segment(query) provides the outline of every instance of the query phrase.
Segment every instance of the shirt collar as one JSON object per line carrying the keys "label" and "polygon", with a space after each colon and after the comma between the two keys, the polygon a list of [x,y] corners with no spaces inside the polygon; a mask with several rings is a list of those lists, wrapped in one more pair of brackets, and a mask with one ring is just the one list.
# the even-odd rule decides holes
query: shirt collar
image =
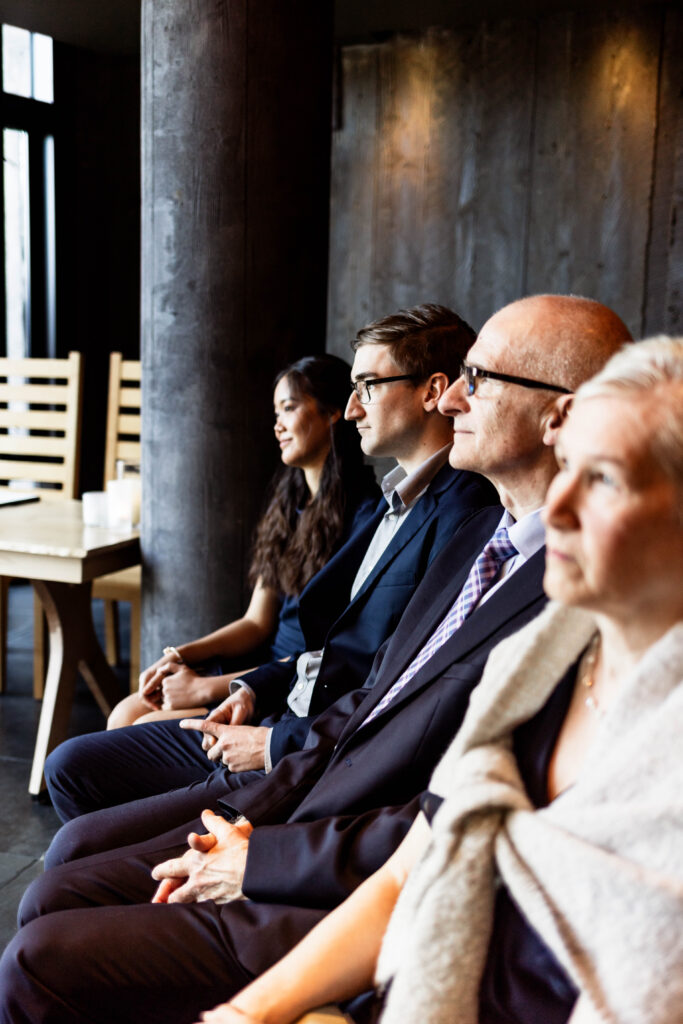
{"label": "shirt collar", "polygon": [[542,509],[538,509],[515,521],[506,509],[498,525],[507,527],[510,540],[517,550],[526,560],[542,548],[545,542],[545,530],[541,518]]}
{"label": "shirt collar", "polygon": [[409,474],[399,465],[384,476],[381,482],[381,489],[388,504],[393,511],[400,511],[409,508],[415,503],[432,481],[442,467],[446,464],[451,447],[450,443],[430,456]]}

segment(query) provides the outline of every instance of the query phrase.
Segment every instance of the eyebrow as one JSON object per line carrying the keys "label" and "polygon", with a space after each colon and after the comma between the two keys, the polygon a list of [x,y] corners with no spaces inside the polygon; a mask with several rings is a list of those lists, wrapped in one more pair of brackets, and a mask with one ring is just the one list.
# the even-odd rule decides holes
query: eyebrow
{"label": "eyebrow", "polygon": [[[598,462],[605,462],[622,468],[626,466],[627,464],[625,460],[609,455],[597,453],[589,453],[588,457],[593,461]],[[564,448],[558,444],[556,447],[556,454],[559,456],[566,457],[566,452]]]}
{"label": "eyebrow", "polygon": [[351,376],[351,382],[352,384],[356,382],[377,377],[378,375],[376,371],[364,371],[354,376],[356,377]]}

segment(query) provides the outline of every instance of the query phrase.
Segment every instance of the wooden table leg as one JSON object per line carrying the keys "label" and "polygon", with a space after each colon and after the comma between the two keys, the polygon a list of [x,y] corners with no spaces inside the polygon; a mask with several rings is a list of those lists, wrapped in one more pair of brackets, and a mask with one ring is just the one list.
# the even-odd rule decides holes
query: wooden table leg
{"label": "wooden table leg", "polygon": [[117,680],[106,660],[96,636],[92,619],[91,583],[77,584],[35,580],[33,584],[45,609],[50,638],[49,662],[29,787],[29,792],[36,796],[44,786],[43,769],[46,757],[67,735],[77,670],[81,672],[105,717],[122,696]]}

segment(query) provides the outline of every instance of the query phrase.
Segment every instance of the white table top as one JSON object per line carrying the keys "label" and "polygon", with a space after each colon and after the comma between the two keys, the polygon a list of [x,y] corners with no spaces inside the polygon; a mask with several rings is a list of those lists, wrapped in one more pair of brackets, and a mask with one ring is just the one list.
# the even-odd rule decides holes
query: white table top
{"label": "white table top", "polygon": [[140,562],[138,530],[83,526],[80,501],[42,499],[34,503],[0,507],[0,575],[75,583],[80,583]]}

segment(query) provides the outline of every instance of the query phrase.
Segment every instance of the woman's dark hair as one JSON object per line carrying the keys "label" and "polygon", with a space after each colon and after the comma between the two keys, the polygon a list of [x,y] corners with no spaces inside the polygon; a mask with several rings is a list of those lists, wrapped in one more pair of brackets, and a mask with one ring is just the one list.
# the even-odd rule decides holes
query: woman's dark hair
{"label": "woman's dark hair", "polygon": [[364,465],[356,427],[342,418],[349,397],[351,367],[342,359],[329,354],[304,357],[284,369],[275,379],[274,386],[286,377],[294,397],[304,394],[313,398],[323,412],[330,414],[340,410],[342,414],[330,427],[331,444],[322,472],[318,493],[311,502],[303,471],[293,467],[284,467],[276,474],[266,510],[257,528],[249,577],[252,587],[259,578],[267,586],[281,593],[292,595],[299,594],[307,582],[328,560],[343,532],[347,505],[355,505],[358,494],[367,493],[373,470]]}

